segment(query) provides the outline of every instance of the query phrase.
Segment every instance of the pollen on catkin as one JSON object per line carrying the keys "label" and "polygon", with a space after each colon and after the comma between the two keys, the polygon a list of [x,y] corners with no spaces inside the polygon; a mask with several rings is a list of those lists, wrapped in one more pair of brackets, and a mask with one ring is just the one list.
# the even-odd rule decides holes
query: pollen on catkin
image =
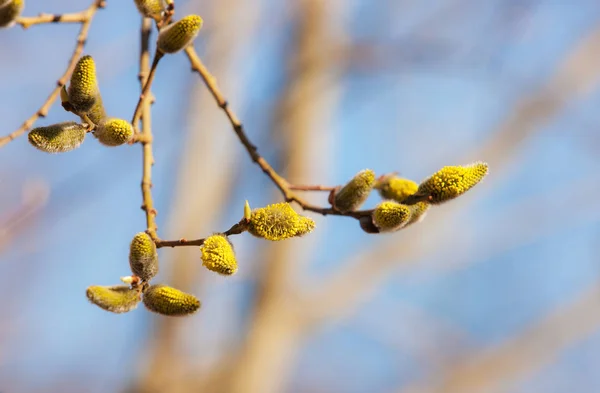
{"label": "pollen on catkin", "polygon": [[374,188],[377,189],[382,198],[393,200],[400,203],[407,197],[418,191],[418,184],[411,180],[392,175],[382,177],[375,182]]}
{"label": "pollen on catkin", "polygon": [[8,1],[0,1],[0,28],[5,27],[9,27],[13,25],[15,21],[21,14],[23,10],[24,6],[24,0],[10,0]]}
{"label": "pollen on catkin", "polygon": [[406,225],[408,225],[420,222],[425,218],[430,207],[430,204],[426,202],[419,202],[408,206],[410,210],[410,219]]}
{"label": "pollen on catkin", "polygon": [[341,212],[344,213],[357,210],[367,199],[372,189],[375,182],[375,174],[371,169],[366,169],[355,175],[353,179],[348,182],[345,186],[335,193],[334,204],[335,208]]}
{"label": "pollen on catkin", "polygon": [[159,269],[157,249],[155,243],[149,235],[143,231],[134,236],[130,244],[129,261],[131,270],[133,274],[139,277],[144,281],[148,281],[157,274]]}
{"label": "pollen on catkin", "polygon": [[69,101],[77,113],[85,114],[92,109],[96,101],[99,91],[97,83],[95,62],[91,56],[85,55],[79,59],[72,74],[68,90]]}
{"label": "pollen on catkin", "polygon": [[408,206],[392,201],[384,201],[375,208],[372,214],[373,223],[378,227],[381,232],[388,232],[397,230],[405,226],[409,221],[411,212]]}
{"label": "pollen on catkin", "polygon": [[216,234],[207,238],[204,242],[201,248],[201,258],[205,267],[210,270],[223,275],[232,275],[236,273],[238,268],[236,258],[232,245],[224,234]]}
{"label": "pollen on catkin", "polygon": [[192,314],[200,308],[200,302],[195,296],[183,292],[174,288],[159,284],[148,287],[143,294],[143,302],[147,309],[160,314],[170,316],[183,316]]}
{"label": "pollen on catkin", "polygon": [[273,241],[278,241],[297,236],[301,236],[311,231],[316,226],[312,219],[298,215],[288,203],[282,202],[253,210],[248,225],[248,232],[257,237]]}
{"label": "pollen on catkin", "polygon": [[166,6],[165,1],[161,0],[135,0],[136,7],[142,16],[150,18],[154,18],[155,20],[159,19]]}
{"label": "pollen on catkin", "polygon": [[133,126],[127,121],[122,119],[112,118],[108,118],[99,124],[94,132],[94,134],[101,143],[107,146],[119,146],[129,141],[133,135]]}
{"label": "pollen on catkin", "polygon": [[440,204],[453,199],[463,194],[479,183],[488,174],[488,164],[483,162],[477,162],[464,166],[446,166],[421,183],[417,192],[408,198],[410,203],[412,198],[416,201],[426,198],[430,204]]}
{"label": "pollen on catkin", "polygon": [[201,17],[197,15],[188,15],[179,21],[165,27],[160,31],[157,42],[158,49],[164,53],[175,53],[187,47],[197,36],[203,24],[203,21]]}
{"label": "pollen on catkin", "polygon": [[118,286],[91,286],[87,288],[86,295],[90,302],[107,311],[115,313],[122,313],[130,311],[136,308],[141,299],[139,291],[137,289],[133,289],[125,285],[120,285]]}
{"label": "pollen on catkin", "polygon": [[70,121],[33,129],[28,135],[29,143],[39,150],[50,153],[61,153],[73,150],[80,146],[84,140],[86,133],[86,129],[83,125]]}

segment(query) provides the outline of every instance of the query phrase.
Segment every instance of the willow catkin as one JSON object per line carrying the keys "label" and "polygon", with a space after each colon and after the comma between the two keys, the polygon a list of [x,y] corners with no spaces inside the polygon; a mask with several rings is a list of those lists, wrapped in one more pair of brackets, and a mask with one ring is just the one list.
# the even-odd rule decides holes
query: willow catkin
{"label": "willow catkin", "polygon": [[70,151],[75,149],[81,145],[85,138],[86,132],[86,127],[73,121],[65,122],[43,127],[38,127],[32,130],[28,135],[28,139],[30,144],[39,150],[50,153],[61,153]]}
{"label": "willow catkin", "polygon": [[175,53],[187,47],[197,36],[203,24],[203,21],[201,17],[197,15],[188,15],[182,19],[165,27],[160,31],[157,42],[158,49],[164,53]]}

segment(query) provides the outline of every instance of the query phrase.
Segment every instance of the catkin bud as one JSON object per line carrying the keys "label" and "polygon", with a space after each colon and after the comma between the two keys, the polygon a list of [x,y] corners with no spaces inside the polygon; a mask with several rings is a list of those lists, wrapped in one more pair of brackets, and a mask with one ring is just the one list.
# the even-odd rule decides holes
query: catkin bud
{"label": "catkin bud", "polygon": [[411,180],[392,175],[380,177],[375,183],[374,188],[378,190],[382,198],[393,200],[400,203],[407,197],[418,191],[418,184]]}
{"label": "catkin bud", "polygon": [[291,237],[303,235],[313,230],[316,225],[312,219],[298,215],[289,204],[284,202],[270,205],[266,207],[253,210],[248,225],[248,232],[257,237],[260,237],[268,240],[275,241],[283,240]]}
{"label": "catkin bud", "polygon": [[392,201],[384,201],[376,207],[372,214],[373,223],[379,228],[380,232],[386,232],[395,231],[405,226],[410,219],[410,214],[411,212],[409,207]]}
{"label": "catkin bud", "polygon": [[94,104],[88,112],[87,115],[90,120],[95,124],[93,125],[98,125],[102,123],[106,119],[107,115],[104,107],[102,97],[98,91]]}
{"label": "catkin bud", "polygon": [[371,170],[367,169],[362,171],[355,175],[353,179],[348,182],[345,186],[335,193],[334,203],[333,204],[336,209],[343,213],[357,210],[367,199],[373,187],[375,180],[375,173]]}
{"label": "catkin bud", "polygon": [[151,237],[146,232],[140,232],[134,236],[130,244],[129,262],[132,273],[145,281],[148,281],[157,274],[159,269],[157,249],[155,244]]}
{"label": "catkin bud", "polygon": [[223,275],[231,275],[237,272],[238,267],[233,248],[226,236],[223,234],[216,234],[207,238],[204,242],[201,248],[201,258],[205,267],[210,270]]}
{"label": "catkin bud", "polygon": [[373,220],[371,216],[364,216],[359,219],[359,223],[362,230],[367,233],[373,234],[380,233],[380,231],[378,227],[373,223]]}
{"label": "catkin bud", "polygon": [[9,27],[13,25],[15,21],[20,15],[23,10],[24,6],[24,0],[10,0],[6,1],[0,1],[0,27]]}
{"label": "catkin bud", "polygon": [[166,6],[164,0],[135,0],[136,7],[142,16],[150,18],[157,20],[161,17],[161,14],[164,10]]}
{"label": "catkin bud", "polygon": [[430,207],[430,204],[426,202],[419,202],[409,206],[410,212],[410,219],[406,225],[408,225],[420,222],[424,219]]}
{"label": "catkin bud", "polygon": [[94,134],[103,145],[110,146],[119,146],[129,141],[133,135],[133,128],[131,124],[125,120],[114,118],[108,118],[99,124],[94,132]]}
{"label": "catkin bud", "polygon": [[159,33],[157,44],[158,49],[164,53],[175,53],[187,47],[197,36],[202,26],[203,22],[202,18],[197,15],[188,15],[179,21],[165,27]]}
{"label": "catkin bud", "polygon": [[87,288],[86,294],[89,301],[103,309],[115,313],[121,313],[128,312],[136,308],[140,300],[140,295],[138,289],[133,289],[128,286],[122,285],[117,286],[91,286]]}
{"label": "catkin bud", "polygon": [[200,302],[195,296],[183,292],[174,288],[163,285],[152,285],[144,292],[143,299],[144,304],[150,311],[169,316],[183,316],[192,314],[200,308]]}
{"label": "catkin bud", "polygon": [[99,91],[97,83],[95,62],[91,56],[87,55],[80,58],[71,77],[70,84],[68,90],[69,101],[77,113],[84,114],[90,111],[96,101]]}
{"label": "catkin bud", "polygon": [[457,197],[463,194],[480,182],[488,174],[488,167],[487,163],[481,162],[477,162],[464,166],[448,166],[444,167],[420,184],[417,192],[406,199],[403,203],[412,204],[421,201],[426,201],[432,204],[441,204]]}
{"label": "catkin bud", "polygon": [[84,140],[86,133],[86,128],[82,125],[75,122],[65,122],[43,127],[39,127],[32,130],[28,135],[28,139],[31,145],[42,151],[50,153],[60,153],[73,150],[81,145]]}

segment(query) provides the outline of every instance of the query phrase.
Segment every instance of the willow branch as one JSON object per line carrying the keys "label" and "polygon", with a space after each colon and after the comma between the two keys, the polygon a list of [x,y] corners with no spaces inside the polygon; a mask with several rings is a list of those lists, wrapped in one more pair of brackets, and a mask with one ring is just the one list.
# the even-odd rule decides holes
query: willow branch
{"label": "willow branch", "polygon": [[78,35],[75,48],[66,70],[57,82],[56,86],[46,100],[38,110],[22,124],[19,128],[8,135],[0,138],[0,147],[7,144],[32,128],[36,121],[41,117],[45,117],[51,107],[59,96],[62,88],[70,78],[75,68],[76,64],[82,53],[86,42],[91,23],[96,12],[99,8],[103,8],[105,4],[103,0],[96,0],[88,9],[82,12],[83,18],[79,34]]}
{"label": "willow branch", "polygon": [[298,196],[292,191],[299,186],[291,186],[286,179],[277,173],[264,157],[258,153],[258,148],[253,144],[245,133],[243,125],[234,112],[232,111],[218,85],[215,77],[210,73],[197,54],[193,46],[188,46],[185,51],[191,64],[192,70],[198,73],[211,93],[217,104],[225,113],[236,135],[249,154],[253,162],[257,164],[281,192],[287,202],[295,202],[305,210],[310,211],[324,215],[346,216],[358,219],[371,214],[373,210],[367,210],[343,213],[330,207],[322,207],[310,204]]}
{"label": "willow branch", "polygon": [[[159,239],[155,241],[157,248],[166,247],[191,246],[202,246],[206,238],[197,239],[193,240],[189,240],[182,238],[178,240],[163,240]],[[222,233],[227,236],[237,235],[245,232],[247,228],[247,222],[244,218],[241,221],[235,224],[229,229]]]}
{"label": "willow branch", "polygon": [[143,166],[141,186],[143,203],[141,207],[144,210],[146,218],[146,231],[154,241],[158,239],[157,232],[156,217],[157,213],[155,209],[151,191],[152,185],[152,167],[154,163],[152,144],[152,138],[151,107],[152,99],[144,99],[151,94],[150,89],[154,72],[158,63],[159,57],[155,55],[155,59],[150,69],[149,43],[152,26],[152,20],[143,17],[142,22],[140,42],[140,61],[139,65],[140,69],[138,77],[140,82],[141,94],[134,116],[134,127],[137,127],[137,123],[141,116],[142,124],[141,139],[137,139],[142,145],[142,156]]}
{"label": "willow branch", "polygon": [[288,189],[292,190],[305,191],[326,191],[330,192],[335,190],[337,187],[328,186],[320,185],[296,185],[288,184]]}
{"label": "willow branch", "polygon": [[42,13],[37,16],[33,17],[21,17],[17,18],[16,23],[20,25],[25,29],[37,24],[58,23],[82,23],[86,21],[88,17],[85,10],[83,12],[63,14],[54,14]]}
{"label": "willow branch", "polygon": [[[139,99],[133,114],[131,122],[134,130],[134,134],[138,134],[140,133],[138,124],[142,115],[143,108],[146,102],[150,102],[151,93],[150,91],[156,72],[158,64],[160,60],[164,55],[162,52],[157,49],[155,53],[153,62],[151,67],[149,73],[145,79]],[[146,49],[147,52],[147,46]]]}

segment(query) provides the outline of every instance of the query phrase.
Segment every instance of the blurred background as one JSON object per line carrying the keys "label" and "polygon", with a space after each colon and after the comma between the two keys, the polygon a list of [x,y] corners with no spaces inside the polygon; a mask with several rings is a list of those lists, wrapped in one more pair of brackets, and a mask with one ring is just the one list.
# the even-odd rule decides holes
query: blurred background
{"label": "blurred background", "polygon": [[[577,393],[600,391],[600,171],[600,3],[594,0],[255,0],[178,0],[176,17],[197,12],[206,22],[195,45],[262,154],[294,184],[342,184],[360,170],[371,167],[379,174],[395,171],[418,182],[441,167],[485,160],[491,166],[487,179],[464,197],[431,210],[423,223],[390,235],[368,235],[350,218],[308,215],[317,220],[317,229],[309,236],[275,244],[246,235],[232,237],[240,267],[235,277],[221,277],[202,268],[198,247],[160,249],[161,271],[156,280],[196,294],[204,302],[199,313],[184,319],[153,315],[142,307],[123,315],[113,315],[87,303],[86,286],[119,284],[119,277],[129,274],[127,255],[132,236],[146,227],[141,205],[141,146],[103,147],[90,137],[77,151],[53,156],[32,149],[24,135],[0,150],[0,392],[259,393]],[[249,158],[184,54],[163,59],[154,85],[153,128],[155,136],[154,196],[158,211],[159,234],[166,239],[202,237],[226,229],[241,217],[244,199],[256,208],[283,198]],[[43,25],[0,31],[0,132],[7,135],[38,109],[63,72],[76,41],[78,25]],[[95,57],[105,105],[110,116],[131,118],[140,91],[137,79],[140,21],[133,1],[109,1],[93,22],[85,52]],[[88,0],[28,0],[24,14],[75,12],[88,7]],[[76,119],[57,104],[37,126]],[[310,201],[326,205],[326,194],[307,195]],[[374,206],[379,198],[373,194],[366,206]]]}

